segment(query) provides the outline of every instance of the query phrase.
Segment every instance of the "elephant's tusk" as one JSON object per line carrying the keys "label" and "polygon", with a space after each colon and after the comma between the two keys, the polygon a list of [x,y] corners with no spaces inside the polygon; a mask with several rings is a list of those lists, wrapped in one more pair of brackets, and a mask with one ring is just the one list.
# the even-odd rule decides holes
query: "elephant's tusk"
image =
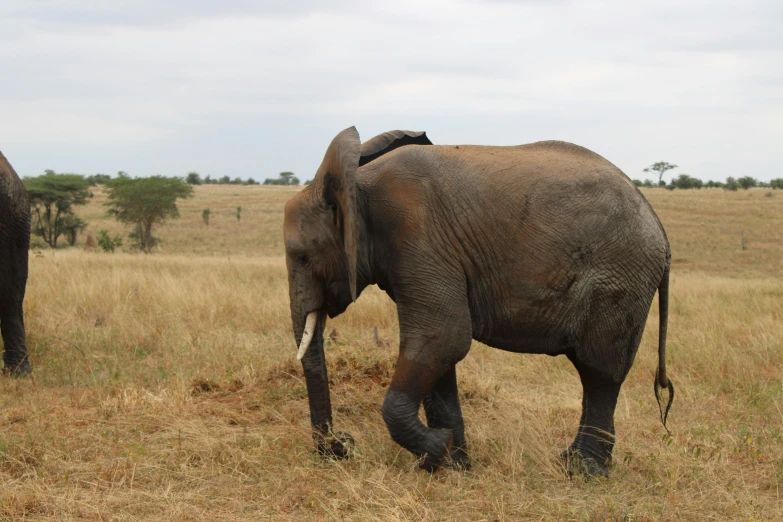
{"label": "elephant's tusk", "polygon": [[315,330],[318,315],[318,311],[311,311],[307,317],[301,341],[297,355],[297,360],[301,360],[304,356],[312,340]]}

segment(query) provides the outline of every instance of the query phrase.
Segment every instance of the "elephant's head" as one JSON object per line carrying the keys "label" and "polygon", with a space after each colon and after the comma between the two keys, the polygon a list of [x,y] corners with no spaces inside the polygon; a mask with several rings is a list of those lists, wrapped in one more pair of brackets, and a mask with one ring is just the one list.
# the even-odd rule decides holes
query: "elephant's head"
{"label": "elephant's head", "polygon": [[365,285],[371,283],[366,277],[360,280],[359,267],[366,265],[362,241],[363,218],[360,214],[356,177],[359,167],[401,146],[411,144],[431,144],[424,132],[392,131],[380,135],[361,145],[357,130],[353,126],[338,134],[331,142],[311,184],[289,201],[285,206],[284,236],[289,284],[290,305],[294,335],[299,348],[298,358],[302,360],[308,391],[312,422],[318,449],[340,455],[343,447],[331,432],[331,411],[327,376],[323,348],[323,332],[327,315],[333,317],[343,312]]}

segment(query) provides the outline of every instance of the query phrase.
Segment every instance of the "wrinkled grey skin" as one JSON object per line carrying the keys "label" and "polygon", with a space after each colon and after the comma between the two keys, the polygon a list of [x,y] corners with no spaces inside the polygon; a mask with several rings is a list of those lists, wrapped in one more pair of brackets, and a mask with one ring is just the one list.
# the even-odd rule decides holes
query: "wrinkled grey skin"
{"label": "wrinkled grey skin", "polygon": [[28,195],[18,176],[0,151],[0,327],[4,344],[3,361],[3,374],[28,375],[31,371],[27,353],[23,314],[23,303],[28,273],[28,253],[30,237],[30,207]]}
{"label": "wrinkled grey skin", "polygon": [[[576,438],[564,456],[571,470],[606,476],[614,442],[614,412],[620,388],[633,362],[656,290],[661,292],[661,325],[656,395],[662,385],[674,393],[664,369],[670,247],[657,215],[631,181],[616,167],[588,149],[553,140],[514,147],[432,146],[424,133],[393,130],[360,145],[358,133],[351,127],[335,137],[313,182],[286,204],[284,231],[293,327],[297,344],[301,341],[306,314],[316,310],[319,322],[310,348],[302,361],[307,385],[315,444],[321,453],[345,456],[349,435],[333,432],[329,388],[323,348],[325,318],[340,315],[366,286],[377,283],[397,304],[400,328],[400,357],[381,412],[393,439],[420,458],[422,468],[432,471],[443,465],[466,468],[469,464],[454,366],[468,354],[472,338],[505,351],[567,356],[578,370],[583,386],[583,412]],[[427,427],[416,416],[423,402]]]}

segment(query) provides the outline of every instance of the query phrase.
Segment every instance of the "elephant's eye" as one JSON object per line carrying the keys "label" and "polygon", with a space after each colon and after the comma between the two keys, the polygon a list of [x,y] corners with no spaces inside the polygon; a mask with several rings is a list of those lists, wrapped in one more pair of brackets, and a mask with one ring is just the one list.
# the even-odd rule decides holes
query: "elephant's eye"
{"label": "elephant's eye", "polygon": [[307,254],[302,253],[297,255],[297,258],[298,262],[304,265],[307,265],[309,261],[309,256],[308,258]]}

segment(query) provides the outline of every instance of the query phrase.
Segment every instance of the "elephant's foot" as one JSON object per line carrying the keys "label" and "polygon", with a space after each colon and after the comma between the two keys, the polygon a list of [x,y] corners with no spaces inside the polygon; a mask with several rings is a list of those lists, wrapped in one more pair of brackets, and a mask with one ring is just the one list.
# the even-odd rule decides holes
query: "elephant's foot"
{"label": "elephant's foot", "polygon": [[439,468],[444,465],[451,450],[453,442],[453,431],[445,429],[431,429],[427,434],[426,438],[423,444],[421,454],[424,456],[419,465],[421,469],[431,473],[435,472]]}
{"label": "elephant's foot", "polygon": [[337,432],[333,434],[326,435],[316,432],[313,436],[318,453],[328,458],[345,459],[351,456],[356,442],[350,434],[342,432]]}
{"label": "elephant's foot", "polygon": [[604,458],[587,456],[580,450],[572,446],[560,454],[560,460],[565,465],[567,472],[570,477],[577,476],[583,476],[592,478],[607,477],[609,473],[609,464],[611,461],[611,454]]}
{"label": "elephant's foot", "polygon": [[469,471],[471,468],[471,464],[470,459],[465,448],[463,447],[452,446],[450,451],[443,464],[444,468],[460,471]]}
{"label": "elephant's foot", "polygon": [[21,362],[13,364],[6,362],[2,371],[3,375],[8,375],[14,377],[29,377],[32,373],[32,369],[29,362],[29,360],[26,356]]}

